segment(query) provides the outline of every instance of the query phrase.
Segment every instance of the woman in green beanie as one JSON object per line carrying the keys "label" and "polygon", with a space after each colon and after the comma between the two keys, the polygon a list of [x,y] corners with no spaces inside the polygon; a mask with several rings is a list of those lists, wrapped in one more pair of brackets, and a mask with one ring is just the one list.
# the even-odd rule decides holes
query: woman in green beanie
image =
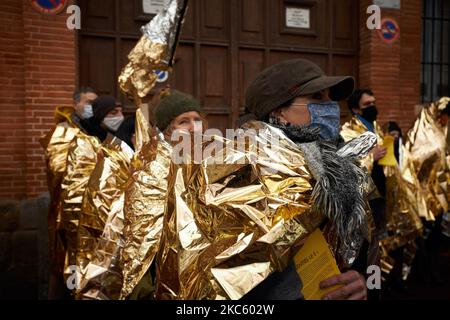
{"label": "woman in green beanie", "polygon": [[162,98],[160,102],[154,110],[154,117],[157,127],[164,135],[167,141],[172,142],[171,137],[172,133],[177,130],[183,130],[192,133],[195,131],[196,126],[200,128],[200,123],[204,131],[206,124],[206,120],[199,102],[196,99],[189,95],[176,90],[171,90],[170,94]]}
{"label": "woman in green beanie", "polygon": [[[162,97],[159,103],[154,110],[154,118],[156,127],[162,132],[166,140],[172,144],[176,142],[171,135],[176,131],[184,131],[192,134],[198,128],[202,128],[203,132],[206,130],[207,124],[206,119],[199,102],[191,96],[176,90],[171,90],[169,94]],[[152,265],[127,299],[130,300],[148,300],[153,299],[152,294],[155,289],[154,285],[155,273],[155,267],[153,263]]]}

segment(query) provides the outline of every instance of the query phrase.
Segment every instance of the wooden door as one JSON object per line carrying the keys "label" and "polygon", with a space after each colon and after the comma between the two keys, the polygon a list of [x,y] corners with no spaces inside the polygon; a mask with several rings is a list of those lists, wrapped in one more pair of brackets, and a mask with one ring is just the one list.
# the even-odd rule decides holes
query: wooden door
{"label": "wooden door", "polygon": [[[258,73],[267,67],[285,59],[300,58],[310,59],[319,65],[330,75],[358,75],[358,1],[354,0],[191,0],[180,44],[176,55],[174,71],[169,81],[171,86],[199,98],[207,113],[210,127],[222,129],[234,127],[239,115],[244,112],[245,89]],[[126,63],[128,53],[140,37],[139,28],[153,16],[143,14],[143,0],[124,1],[116,0],[81,0],[80,4],[82,9],[82,28],[79,39],[80,56],[79,60],[80,84],[92,86],[100,92],[121,96],[116,82],[121,69]],[[342,107],[344,117],[348,114],[347,109]],[[130,104],[122,97],[125,106]]]}

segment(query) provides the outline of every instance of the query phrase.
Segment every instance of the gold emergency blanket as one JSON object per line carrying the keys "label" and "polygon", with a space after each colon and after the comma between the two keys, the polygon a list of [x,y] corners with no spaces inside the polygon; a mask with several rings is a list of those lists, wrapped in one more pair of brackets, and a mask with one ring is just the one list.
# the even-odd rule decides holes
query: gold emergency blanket
{"label": "gold emergency blanket", "polygon": [[[401,166],[387,166],[383,168],[386,179],[385,219],[384,220],[386,224],[380,232],[380,244],[382,248],[381,254],[382,264],[387,264],[390,259],[388,253],[414,240],[422,232],[422,224],[419,217],[427,212],[426,204],[423,195],[418,187],[418,182],[414,167],[408,152],[402,145],[402,153]],[[367,131],[365,125],[355,116],[352,120],[343,126],[341,134],[346,142],[357,135]],[[384,134],[379,126],[375,123],[374,127],[377,135],[379,144],[382,144]],[[371,170],[373,167],[373,157],[371,154],[367,159],[363,160],[363,164]]]}
{"label": "gold emergency blanket", "polygon": [[66,123],[62,123],[57,125],[54,129],[41,139],[41,144],[44,150],[47,167],[47,177],[48,187],[51,197],[51,201],[48,218],[49,242],[50,253],[55,271],[62,273],[64,264],[65,250],[64,241],[61,239],[59,234],[61,219],[60,215],[61,185],[67,166],[67,159],[69,148],[71,142],[79,132],[79,129],[73,127]]}
{"label": "gold emergency blanket", "polygon": [[381,240],[381,245],[385,248],[388,253],[413,241],[421,234],[423,227],[420,218],[422,214],[427,212],[426,202],[421,192],[417,178],[415,174],[412,161],[409,159],[407,150],[401,145],[403,156],[401,170],[397,167],[385,167],[384,170],[386,178],[386,233]]}
{"label": "gold emergency blanket", "polygon": [[[368,131],[368,130],[361,120],[354,116],[351,120],[343,125],[340,133],[344,140],[346,142],[350,141],[363,134]],[[367,157],[362,160],[362,165],[366,167],[369,172],[372,172],[374,161],[372,153],[370,153]],[[378,144],[382,144],[383,138],[382,130],[378,124],[374,121],[375,132],[378,140]]]}
{"label": "gold emergency blanket", "polygon": [[[95,278],[98,282],[99,268],[110,261],[116,250],[110,253],[108,249],[116,243],[120,243],[123,224],[123,189],[128,179],[130,163],[133,155],[133,150],[125,143],[109,134],[107,139],[102,144],[97,163],[90,177],[84,196],[77,237],[77,265],[82,279],[79,292],[84,290],[87,283]],[[89,297],[97,299],[98,293],[95,288],[89,287]],[[109,285],[104,288],[110,290],[113,286]],[[118,285],[120,294],[121,281]]]}
{"label": "gold emergency blanket", "polygon": [[439,102],[433,103],[424,107],[414,125],[408,133],[405,145],[410,155],[414,165],[417,177],[419,181],[422,192],[426,197],[426,202],[428,211],[426,215],[420,215],[429,221],[433,221],[435,217],[443,212],[447,212],[449,208],[448,203],[448,168],[446,156],[447,146],[446,141],[447,131],[447,127],[442,125],[439,120],[440,112],[447,105],[449,98],[442,98]]}
{"label": "gold emergency blanket", "polygon": [[100,149],[100,143],[97,138],[89,136],[80,131],[72,141],[69,148],[67,160],[67,169],[62,183],[61,206],[61,221],[67,243],[67,249],[64,274],[68,276],[72,275],[75,271],[76,263],[77,235],[80,215],[82,208],[83,198],[88,182],[97,162],[97,154]]}
{"label": "gold emergency blanket", "polygon": [[135,47],[128,56],[129,62],[122,71],[119,77],[119,84],[122,91],[125,94],[138,105],[140,105],[139,101],[146,96],[154,86],[158,75],[152,71],[157,70],[169,70],[173,65],[173,61],[175,56],[175,52],[180,35],[183,21],[187,11],[187,0],[171,0],[168,6],[145,26],[142,29],[143,35]]}
{"label": "gold emergency blanket", "polygon": [[[90,261],[81,277],[80,285],[77,294],[79,299],[114,300],[119,299],[123,283],[123,278],[122,271],[123,267],[121,258],[122,250],[124,243],[123,233],[124,229],[124,205],[125,189],[130,173],[130,169],[132,158],[132,152],[123,143],[117,144],[118,140],[114,140],[113,148],[114,152],[110,155],[111,147],[107,149],[109,160],[104,162],[101,166],[97,165],[98,169],[102,168],[100,176],[109,180],[109,183],[104,182],[99,185],[101,192],[112,195],[104,198],[104,202],[110,203],[109,207],[110,209],[105,216],[103,232],[99,238],[93,252],[93,257]],[[145,142],[149,140],[149,125],[139,108],[136,113],[136,151],[139,152]],[[94,203],[98,206],[97,210],[102,210],[104,203],[101,201]],[[85,196],[89,197],[89,192],[87,191]]]}
{"label": "gold emergency blanket", "polygon": [[[124,255],[124,284],[122,298],[126,298],[148,269],[156,253],[157,257],[157,284],[156,299],[239,299],[275,271],[284,269],[297,250],[298,243],[323,222],[324,216],[310,211],[314,181],[298,146],[284,136],[282,132],[262,123],[256,123],[256,128],[264,132],[253,137],[259,143],[246,145],[244,150],[235,147],[236,142],[214,137],[221,145],[225,159],[219,155],[206,158],[199,164],[176,165],[170,160],[171,147],[161,140],[140,153],[142,169],[134,172],[132,181],[126,195],[126,223]],[[365,157],[374,144],[367,135],[362,143],[351,145],[345,152],[365,152]],[[280,144],[276,146],[271,144],[272,138],[279,138]]]}
{"label": "gold emergency blanket", "polygon": [[160,242],[163,219],[167,203],[168,181],[170,169],[172,148],[162,137],[158,136],[142,144],[141,151],[136,153],[132,163],[131,176],[125,191],[125,201],[124,216],[125,220],[124,237],[125,242],[122,253],[123,269],[123,285],[121,298],[125,299],[130,294],[149,268],[153,261]]}

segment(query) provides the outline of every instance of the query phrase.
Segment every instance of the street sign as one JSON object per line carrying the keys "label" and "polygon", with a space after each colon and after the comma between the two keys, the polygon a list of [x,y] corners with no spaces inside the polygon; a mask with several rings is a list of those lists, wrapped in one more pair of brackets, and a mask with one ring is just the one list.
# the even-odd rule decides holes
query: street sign
{"label": "street sign", "polygon": [[390,9],[401,9],[401,0],[374,0],[373,3],[373,4],[377,5],[381,8]]}
{"label": "street sign", "polygon": [[38,12],[51,15],[55,15],[63,11],[67,4],[67,0],[31,0],[31,2],[33,6]]}
{"label": "street sign", "polygon": [[400,36],[400,28],[397,22],[392,18],[384,18],[381,22],[381,28],[382,29],[378,30],[378,35],[379,33],[381,39],[386,43],[391,44],[397,41]]}

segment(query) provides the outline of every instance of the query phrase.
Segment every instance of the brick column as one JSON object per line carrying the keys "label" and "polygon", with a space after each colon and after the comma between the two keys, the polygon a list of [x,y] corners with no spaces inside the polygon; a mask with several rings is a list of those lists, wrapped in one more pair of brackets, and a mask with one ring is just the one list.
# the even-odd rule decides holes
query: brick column
{"label": "brick column", "polygon": [[25,118],[24,107],[25,103],[24,56],[24,51],[22,5],[22,1],[12,0],[2,0],[0,4],[0,112],[0,198],[9,199],[18,199],[26,197],[25,168],[26,155],[25,142]]}
{"label": "brick column", "polygon": [[400,39],[393,44],[388,44],[382,41],[376,30],[367,30],[366,23],[368,16],[366,12],[368,6],[372,4],[372,0],[360,0],[360,7],[360,87],[370,87],[374,92],[378,101],[377,105],[380,113],[379,120],[382,125],[391,120],[397,121],[404,131],[408,130],[415,119],[415,105],[420,102],[421,48],[421,16],[422,4],[421,0],[415,0],[401,1],[401,10],[387,9],[381,9],[382,18],[387,17],[395,18],[400,27]]}
{"label": "brick column", "polygon": [[24,46],[25,90],[26,173],[26,197],[33,197],[47,190],[44,157],[39,141],[40,137],[54,125],[53,115],[56,105],[72,105],[72,95],[76,82],[76,47],[75,40],[76,32],[67,29],[66,22],[68,16],[65,11],[56,16],[42,14],[36,11],[28,0],[23,0]]}

